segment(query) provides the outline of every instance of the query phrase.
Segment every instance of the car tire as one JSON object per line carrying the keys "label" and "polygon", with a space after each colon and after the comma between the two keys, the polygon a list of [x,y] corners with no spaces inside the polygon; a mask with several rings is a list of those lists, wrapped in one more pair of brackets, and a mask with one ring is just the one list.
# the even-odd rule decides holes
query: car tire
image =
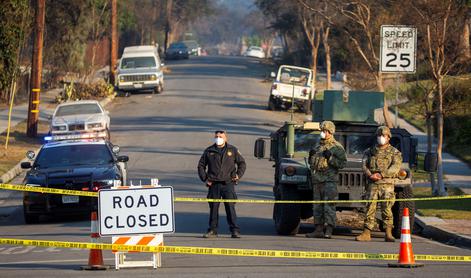
{"label": "car tire", "polygon": [[[393,229],[393,234],[395,238],[400,238],[401,236],[402,223],[403,213],[403,208],[409,208],[409,215],[410,225],[411,231],[414,227],[415,209],[415,202],[411,201],[406,201],[404,202],[396,202],[392,208],[394,228]],[[395,189],[397,190],[396,195],[396,199],[402,199],[413,198],[412,186],[409,185],[404,187]]]}
{"label": "car tire", "polygon": [[[24,212],[24,220],[26,224],[35,224],[39,223],[40,214],[32,214]],[[23,209],[26,210],[26,208]]]}
{"label": "car tire", "polygon": [[[300,225],[300,205],[296,204],[291,204],[275,203],[274,207],[273,216],[277,233],[281,235],[295,235],[298,233]],[[279,189],[281,190],[279,196],[279,200],[299,200],[299,195],[296,186],[286,186],[280,185]]]}
{"label": "car tire", "polygon": [[276,111],[277,110],[277,106],[274,98],[272,98],[274,97],[270,95],[268,103],[268,110],[272,111]]}

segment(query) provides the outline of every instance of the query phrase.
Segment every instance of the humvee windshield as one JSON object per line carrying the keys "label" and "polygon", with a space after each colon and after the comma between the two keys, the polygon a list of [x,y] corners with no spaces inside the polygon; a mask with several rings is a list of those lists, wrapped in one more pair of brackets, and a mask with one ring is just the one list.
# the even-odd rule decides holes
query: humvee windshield
{"label": "humvee windshield", "polygon": [[308,131],[296,131],[295,136],[294,144],[295,150],[295,152],[308,152],[313,148],[319,143],[320,139],[319,133],[312,133]]}
{"label": "humvee windshield", "polygon": [[[346,148],[347,154],[352,155],[361,155],[370,147],[376,145],[376,136],[368,135],[345,135],[345,141],[337,139],[342,143],[346,141]],[[397,137],[393,137],[390,141],[391,145],[400,151],[401,151],[401,140]]]}

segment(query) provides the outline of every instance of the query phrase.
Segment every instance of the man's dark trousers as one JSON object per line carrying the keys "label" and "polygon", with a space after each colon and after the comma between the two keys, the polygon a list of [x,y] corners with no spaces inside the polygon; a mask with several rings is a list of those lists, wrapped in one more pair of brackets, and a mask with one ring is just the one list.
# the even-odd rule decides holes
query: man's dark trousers
{"label": "man's dark trousers", "polygon": [[[234,186],[236,185],[232,182],[213,182],[209,189],[207,198],[212,199],[237,199]],[[239,226],[237,226],[237,217],[235,209],[235,202],[224,202],[224,206],[225,208],[227,221],[231,232],[239,232],[240,230]],[[213,231],[217,232],[219,215],[219,210],[220,202],[209,202],[210,211],[209,224],[209,229]]]}

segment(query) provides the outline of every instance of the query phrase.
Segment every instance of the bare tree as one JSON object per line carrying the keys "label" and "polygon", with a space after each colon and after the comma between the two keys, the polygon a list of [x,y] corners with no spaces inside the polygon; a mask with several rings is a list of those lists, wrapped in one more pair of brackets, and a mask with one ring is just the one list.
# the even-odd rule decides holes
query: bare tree
{"label": "bare tree", "polygon": [[108,0],[94,0],[90,3],[91,5],[91,15],[90,19],[91,23],[91,27],[92,51],[92,55],[88,72],[86,78],[90,78],[95,69],[96,55],[97,50],[98,46],[101,41],[105,36],[109,27],[110,9]]}
{"label": "bare tree", "polygon": [[313,72],[312,84],[313,88],[316,88],[317,71],[318,59],[318,55],[321,39],[321,29],[322,21],[318,14],[314,10],[307,8],[303,5],[299,7],[303,29],[311,47],[311,68]]}
{"label": "bare tree", "polygon": [[334,25],[334,19],[336,12],[328,5],[328,1],[322,0],[315,1],[301,0],[297,0],[304,8],[309,10],[314,13],[319,17],[319,21],[322,44],[324,48],[325,53],[326,75],[326,89],[331,89],[332,85],[331,78],[331,49],[329,39],[331,29]]}
{"label": "bare tree", "polygon": [[[380,39],[379,34],[380,26],[378,18],[383,13],[376,1],[364,0],[353,1],[333,0],[328,3],[335,9],[351,24],[346,24],[339,26],[352,44],[352,46],[360,56],[366,65],[369,71],[374,77],[376,82],[376,86],[379,91],[384,91],[383,75],[379,68],[379,49]],[[393,127],[388,108],[388,104],[385,97],[383,112],[386,126]]]}
{"label": "bare tree", "polygon": [[424,40],[426,52],[425,56],[431,71],[436,88],[436,95],[438,138],[437,148],[438,164],[437,172],[438,186],[438,192],[433,193],[442,196],[447,194],[444,185],[442,156],[444,137],[443,131],[444,129],[444,79],[451,71],[456,70],[459,65],[462,50],[459,45],[460,33],[455,31],[461,25],[464,18],[463,9],[466,1],[446,0],[418,0],[412,2],[411,8],[414,10],[419,19],[417,22],[420,33],[424,34]]}

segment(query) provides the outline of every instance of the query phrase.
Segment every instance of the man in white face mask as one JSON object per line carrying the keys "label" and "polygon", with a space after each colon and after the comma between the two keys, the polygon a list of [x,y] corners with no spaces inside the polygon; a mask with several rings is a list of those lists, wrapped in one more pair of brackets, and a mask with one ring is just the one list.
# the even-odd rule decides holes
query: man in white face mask
{"label": "man in white face mask", "polygon": [[[346,166],[346,155],[343,146],[335,140],[334,136],[335,130],[335,126],[333,122],[329,121],[325,121],[320,124],[321,131],[319,144],[312,149],[309,154],[309,162],[311,170],[311,180],[313,188],[313,200],[338,200],[338,195],[337,187],[338,181],[338,171]],[[336,205],[333,203],[328,203],[324,204],[314,204],[313,210],[315,229],[313,233],[306,234],[306,237],[315,238],[331,238],[336,221]]]}
{"label": "man in white face mask", "polygon": [[[389,144],[391,137],[391,131],[387,126],[382,126],[377,129],[376,134],[377,144],[365,151],[363,158],[363,170],[369,181],[367,197],[371,200],[385,199],[389,201],[381,203],[381,211],[383,226],[385,229],[385,242],[395,242],[395,240],[392,234],[393,220],[392,207],[395,201],[394,182],[397,175],[401,168],[402,162],[402,154],[395,148]],[[364,225],[364,230],[362,234],[356,237],[357,241],[371,241],[371,233],[376,221],[376,202],[367,203],[367,210]]]}
{"label": "man in white face mask", "polygon": [[[207,198],[212,199],[237,199],[235,188],[239,180],[243,175],[246,168],[246,164],[244,159],[236,147],[227,143],[227,136],[225,131],[219,130],[215,132],[213,140],[214,144],[210,146],[205,150],[198,163],[198,173],[201,180],[205,183],[208,188],[208,194]],[[218,214],[220,202],[209,202],[210,212],[208,232],[202,236],[206,238],[217,237],[217,233],[219,213]],[[240,238],[240,229],[237,223],[237,219],[234,202],[224,202],[227,220],[230,228],[232,238]]]}

